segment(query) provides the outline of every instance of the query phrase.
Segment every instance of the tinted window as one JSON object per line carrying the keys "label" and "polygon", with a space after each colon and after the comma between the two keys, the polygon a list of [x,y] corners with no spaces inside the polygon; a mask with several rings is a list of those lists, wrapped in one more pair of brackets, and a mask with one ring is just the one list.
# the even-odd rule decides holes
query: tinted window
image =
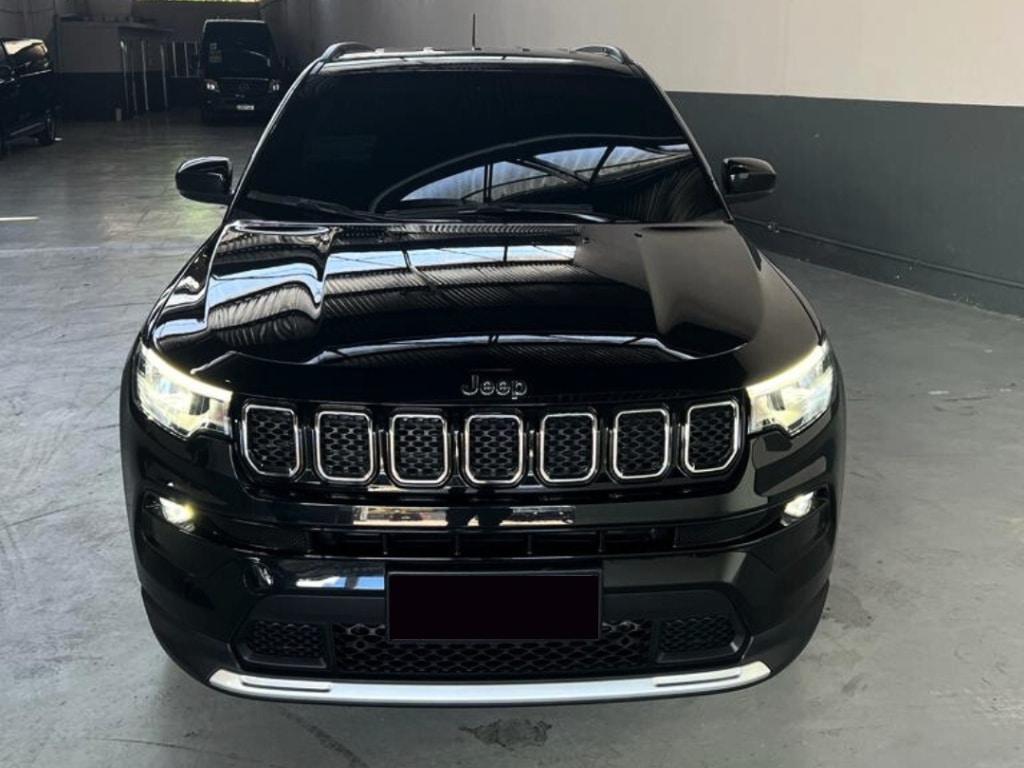
{"label": "tinted window", "polygon": [[660,92],[643,78],[590,67],[530,65],[503,68],[437,67],[429,69],[324,73],[309,78],[294,96],[255,161],[238,207],[257,216],[282,216],[280,196],[300,197],[390,216],[434,218],[464,206],[509,205],[568,209],[617,220],[667,222],[722,215],[720,204],[682,130]]}
{"label": "tinted window", "polygon": [[229,74],[264,74],[277,65],[273,42],[268,29],[262,24],[211,24],[206,27],[204,35],[202,57],[208,75],[215,77],[220,73]]}

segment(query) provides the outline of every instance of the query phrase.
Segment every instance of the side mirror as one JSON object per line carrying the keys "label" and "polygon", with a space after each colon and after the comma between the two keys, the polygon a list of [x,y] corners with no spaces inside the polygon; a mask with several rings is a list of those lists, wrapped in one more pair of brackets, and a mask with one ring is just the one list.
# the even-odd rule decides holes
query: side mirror
{"label": "side mirror", "polygon": [[731,201],[740,201],[753,199],[768,195],[774,190],[777,176],[773,167],[766,161],[754,158],[725,158],[723,162],[722,170],[724,195]]}
{"label": "side mirror", "polygon": [[175,176],[175,181],[178,191],[183,197],[200,202],[226,205],[230,202],[232,194],[231,190],[233,174],[231,160],[223,157],[206,157],[186,161],[180,165]]}

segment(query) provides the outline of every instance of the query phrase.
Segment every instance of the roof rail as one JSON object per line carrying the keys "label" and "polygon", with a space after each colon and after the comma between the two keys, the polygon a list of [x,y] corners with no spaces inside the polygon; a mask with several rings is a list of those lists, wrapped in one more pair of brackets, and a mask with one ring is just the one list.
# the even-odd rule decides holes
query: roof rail
{"label": "roof rail", "polygon": [[608,56],[623,64],[632,64],[632,60],[624,50],[616,46],[601,44],[592,44],[573,49],[573,52],[580,53],[588,53]]}
{"label": "roof rail", "polygon": [[329,46],[320,57],[320,61],[332,61],[351,53],[363,53],[375,51],[374,47],[358,42],[344,42],[336,43]]}

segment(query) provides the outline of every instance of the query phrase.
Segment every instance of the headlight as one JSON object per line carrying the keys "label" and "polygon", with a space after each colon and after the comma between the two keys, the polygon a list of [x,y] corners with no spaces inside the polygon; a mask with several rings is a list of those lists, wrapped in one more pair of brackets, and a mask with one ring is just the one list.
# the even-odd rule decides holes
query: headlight
{"label": "headlight", "polygon": [[145,346],[140,346],[135,359],[135,400],[139,407],[148,418],[179,437],[188,437],[199,431],[207,431],[230,435],[230,423],[228,414],[231,392],[199,381],[176,369]]}
{"label": "headlight", "polygon": [[205,86],[206,90],[211,92],[215,92],[219,91],[219,86],[216,80],[210,79],[205,79]]}
{"label": "headlight", "polygon": [[830,347],[826,342],[817,347],[805,358],[784,372],[765,381],[749,386],[747,390],[751,403],[750,432],[758,432],[773,426],[779,426],[793,436],[809,425],[827,411],[833,401],[835,386],[835,371]]}
{"label": "headlight", "polygon": [[273,79],[269,81],[269,91],[272,93],[278,93],[281,89],[281,84],[280,80]]}

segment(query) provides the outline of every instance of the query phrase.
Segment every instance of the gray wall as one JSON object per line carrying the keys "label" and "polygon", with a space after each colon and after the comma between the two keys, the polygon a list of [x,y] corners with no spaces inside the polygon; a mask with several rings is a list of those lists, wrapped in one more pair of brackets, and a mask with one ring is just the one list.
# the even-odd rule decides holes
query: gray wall
{"label": "gray wall", "polygon": [[181,0],[136,0],[131,5],[132,14],[137,18],[151,21],[158,25],[173,30],[173,39],[179,41],[196,41],[200,39],[203,25],[208,18],[220,18],[260,19],[260,9],[258,3],[236,2],[185,2]]}
{"label": "gray wall", "polygon": [[74,0],[0,0],[0,37],[6,36],[13,37],[26,36],[43,38],[49,35],[53,25],[54,14],[64,14],[74,12]]}
{"label": "gray wall", "polygon": [[672,94],[715,168],[726,155],[755,155],[771,160],[780,176],[776,194],[764,200],[734,207],[749,233],[765,247],[910,288],[1024,316],[1024,219],[1019,211],[1024,195],[1024,153],[1019,149],[1024,130],[1024,108],[698,93]]}

